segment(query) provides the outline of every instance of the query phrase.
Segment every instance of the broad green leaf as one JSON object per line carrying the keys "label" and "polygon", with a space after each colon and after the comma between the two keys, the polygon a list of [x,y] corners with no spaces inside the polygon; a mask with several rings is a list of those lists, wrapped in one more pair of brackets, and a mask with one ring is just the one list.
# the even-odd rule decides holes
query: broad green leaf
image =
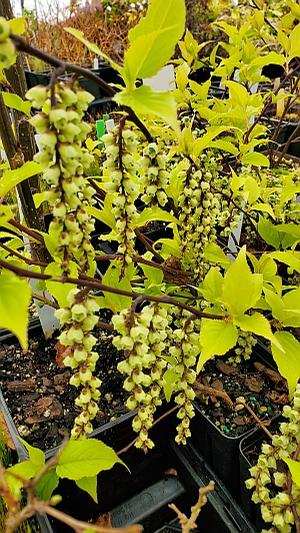
{"label": "broad green leaf", "polygon": [[176,367],[174,368],[168,368],[164,374],[163,377],[163,388],[166,400],[169,402],[173,393],[175,389],[175,387],[179,377],[177,372],[176,371]]}
{"label": "broad green leaf", "polygon": [[296,251],[275,251],[277,252],[272,252],[268,255],[276,260],[283,263],[288,265],[289,266],[297,272],[300,272],[300,252]]}
{"label": "broad green leaf", "polygon": [[[116,288],[132,292],[132,289],[130,281],[132,272],[129,266],[125,274],[125,276],[120,280],[121,272],[121,263],[118,261],[111,263],[108,269],[102,279],[102,284],[110,288]],[[106,303],[106,307],[110,309],[115,313],[122,311],[123,309],[130,308],[132,300],[131,296],[124,296],[117,294],[112,293],[108,291],[103,291],[104,298]]]}
{"label": "broad green leaf", "polygon": [[240,106],[244,108],[246,107],[249,100],[249,94],[245,87],[242,84],[235,81],[230,80],[225,82],[225,84],[229,89],[230,99],[232,100]]}
{"label": "broad green leaf", "polygon": [[75,481],[77,486],[88,493],[96,503],[98,503],[97,492],[97,475],[89,477],[84,477]]}
{"label": "broad green leaf", "polygon": [[269,159],[264,154],[257,152],[250,152],[241,157],[241,162],[246,165],[248,165],[247,164],[260,167],[269,167],[270,165]]}
{"label": "broad green leaf", "polygon": [[64,30],[73,36],[81,42],[91,51],[97,56],[101,56],[109,62],[113,68],[119,72],[121,72],[121,67],[116,63],[107,55],[94,43],[93,43],[86,39],[83,32],[77,29],[70,27],[65,27]]}
{"label": "broad green leaf", "polygon": [[[12,211],[11,207],[6,205],[0,204],[0,223],[2,227],[6,222],[7,222],[14,217],[13,211]],[[1,183],[1,179],[0,177],[0,181]]]}
{"label": "broad green leaf", "polygon": [[[67,297],[69,293],[72,288],[76,288],[76,285],[71,284],[67,283],[63,283],[55,282],[50,280],[46,280],[45,282],[47,289],[52,296],[56,299],[58,303],[61,308],[68,306],[68,302]],[[61,265],[55,262],[51,262],[46,268],[44,273],[53,277],[54,278],[59,278],[62,276],[62,272]],[[70,270],[70,277],[77,278],[78,272],[78,265],[72,261],[67,264]]]}
{"label": "broad green leaf", "polygon": [[78,480],[84,477],[92,477],[97,475],[102,471],[111,469],[116,463],[120,463],[126,466],[123,462],[117,455],[113,449],[96,439],[90,438],[91,439],[77,440],[70,440],[59,455],[58,462],[56,469],[57,475],[61,478],[66,478],[74,480]]}
{"label": "broad green leaf", "polygon": [[256,335],[261,336],[269,340],[275,344],[279,350],[282,350],[281,344],[277,341],[272,332],[269,321],[261,314],[256,312],[251,315],[245,315],[234,319],[234,324],[244,331],[248,331],[253,333]]}
{"label": "broad green leaf", "polygon": [[211,143],[215,138],[216,137],[223,132],[229,128],[226,126],[220,126],[218,127],[210,127],[207,133],[206,133],[194,142],[193,151],[193,153],[197,158],[203,150],[209,147],[210,147]]}
{"label": "broad green leaf", "polygon": [[216,355],[223,355],[235,346],[238,338],[238,329],[230,322],[221,320],[207,319],[201,319],[200,339],[201,351],[197,366],[197,372],[200,372],[207,361]]}
{"label": "broad green leaf", "polygon": [[25,33],[26,27],[26,22],[25,17],[21,17],[19,18],[15,18],[8,21],[9,24],[11,28],[12,33],[19,35]]}
{"label": "broad green leaf", "polygon": [[296,57],[300,56],[300,23],[298,23],[292,31],[289,38],[290,44],[290,48],[288,56],[289,61]]}
{"label": "broad green leaf", "polygon": [[42,478],[39,482],[36,489],[38,494],[39,498],[46,501],[50,499],[54,491],[57,487],[59,483],[59,479],[56,472],[54,468],[52,468],[45,473]]}
{"label": "broad green leaf", "polygon": [[262,56],[257,57],[251,61],[251,66],[253,65],[257,66],[261,68],[265,66],[266,65],[274,64],[279,65],[283,65],[285,61],[284,55],[279,54],[273,51],[272,51],[267,54]]}
{"label": "broad green leaf", "polygon": [[131,91],[122,91],[116,94],[114,98],[119,105],[124,105],[132,108],[139,117],[143,117],[145,115],[156,116],[162,119],[167,124],[171,126],[176,131],[180,130],[177,119],[176,102],[171,92],[157,92],[148,86],[144,85]]}
{"label": "broad green leaf", "polygon": [[4,102],[7,107],[14,109],[23,113],[27,115],[28,116],[30,116],[31,112],[31,102],[27,101],[25,101],[17,95],[15,94],[5,92],[1,92],[2,97]]}
{"label": "broad green leaf", "polygon": [[290,471],[292,478],[293,482],[297,485],[298,488],[300,488],[300,465],[299,461],[294,460],[289,458],[282,457],[282,459],[287,465]]}
{"label": "broad green leaf", "polygon": [[6,470],[5,475],[10,491],[14,496],[15,498],[19,500],[21,496],[21,490],[23,487],[23,482],[20,480],[8,474],[12,473],[16,475],[25,480],[29,480],[35,477],[39,470],[40,470],[40,466],[33,464],[30,460],[26,460],[11,467]]}
{"label": "broad green leaf", "polygon": [[42,191],[44,192],[36,193],[33,196],[35,207],[38,209],[41,205],[43,202],[48,200],[49,194],[50,191]]}
{"label": "broad green leaf", "polygon": [[283,325],[287,327],[289,326],[294,327],[300,327],[300,288],[298,287],[297,289],[291,290],[284,295],[282,299],[284,306],[284,313],[285,317],[283,321]]}
{"label": "broad green leaf", "polygon": [[249,309],[254,306],[259,299],[262,293],[263,277],[261,274],[252,274],[246,259],[246,247],[243,247],[240,251],[237,257],[230,266],[224,277],[223,294],[223,301],[227,307],[232,316],[237,317],[241,316]]}
{"label": "broad green leaf", "polygon": [[267,219],[261,216],[259,218],[258,227],[258,231],[260,235],[265,241],[268,244],[272,246],[277,249],[280,247],[281,241],[281,236],[274,225]]}
{"label": "broad green leaf", "polygon": [[205,277],[203,281],[203,287],[202,292],[207,300],[214,303],[222,301],[223,278],[217,267],[212,267],[209,271]]}
{"label": "broad green leaf", "polygon": [[158,286],[162,284],[163,283],[164,275],[163,271],[159,268],[158,268],[148,265],[141,263],[140,266],[142,269],[145,275],[149,281],[150,282],[150,286]]}
{"label": "broad green leaf", "polygon": [[275,215],[272,207],[268,204],[261,202],[263,203],[258,203],[251,205],[251,210],[259,211],[268,213],[273,219],[275,219]]}
{"label": "broad green leaf", "polygon": [[144,226],[149,222],[155,221],[174,222],[178,224],[179,223],[177,219],[172,215],[168,212],[158,207],[152,207],[148,208],[145,208],[141,213],[137,219],[136,224],[135,222],[134,227],[140,227]]}
{"label": "broad green leaf", "polygon": [[15,334],[24,350],[27,350],[28,346],[28,338],[27,334],[28,330],[29,312],[29,306],[31,299],[31,288],[29,283],[26,279],[21,279],[13,273],[7,271],[3,271],[0,275],[0,327],[5,328]]}
{"label": "broad green leaf", "polygon": [[212,263],[217,264],[219,264],[225,268],[227,268],[231,265],[231,261],[223,251],[217,244],[213,243],[210,243],[205,246],[204,251],[204,258]]}
{"label": "broad green leaf", "polygon": [[185,4],[184,0],[152,0],[148,8],[147,13],[133,29],[131,29],[128,35],[130,45],[124,56],[124,76],[128,85],[132,85],[137,77],[146,78],[154,76],[168,61],[172,57],[176,45],[180,39],[184,31],[185,25]]}
{"label": "broad green leaf", "polygon": [[33,464],[40,467],[44,465],[45,463],[45,453],[41,450],[38,448],[34,447],[29,444],[23,439],[20,437],[18,437],[19,439],[26,449],[29,455],[29,458]]}
{"label": "broad green leaf", "polygon": [[0,197],[3,197],[9,191],[17,185],[22,182],[29,178],[38,174],[41,170],[40,164],[32,161],[31,162],[27,162],[17,169],[13,170],[7,170],[4,174],[0,179]]}
{"label": "broad green leaf", "polygon": [[296,385],[300,377],[300,343],[292,334],[286,331],[279,331],[281,332],[276,332],[274,336],[283,348],[285,352],[283,353],[276,345],[272,343],[272,354],[281,375],[287,380],[289,388],[289,393],[291,398],[293,397]]}
{"label": "broad green leaf", "polygon": [[276,229],[280,232],[286,233],[300,239],[300,228],[298,224],[289,223],[287,224],[278,224],[276,227]]}
{"label": "broad green leaf", "polygon": [[116,224],[115,218],[112,211],[112,199],[111,195],[107,194],[106,195],[103,209],[100,210],[92,206],[87,206],[85,207],[85,211],[90,215],[98,220],[99,220],[108,226],[112,229],[114,229]]}
{"label": "broad green leaf", "polygon": [[226,151],[234,155],[238,155],[239,151],[236,146],[235,146],[230,142],[226,140],[220,139],[215,141],[210,142],[209,147],[212,148],[221,150]]}

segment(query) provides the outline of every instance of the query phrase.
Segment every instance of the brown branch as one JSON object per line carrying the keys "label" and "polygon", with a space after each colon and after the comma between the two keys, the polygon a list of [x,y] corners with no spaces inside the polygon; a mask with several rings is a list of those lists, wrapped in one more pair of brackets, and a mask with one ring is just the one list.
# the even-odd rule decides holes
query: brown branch
{"label": "brown branch", "polygon": [[191,515],[189,518],[183,513],[182,513],[174,503],[169,504],[169,508],[173,510],[177,515],[182,528],[182,533],[188,533],[197,527],[196,521],[200,513],[202,508],[207,502],[207,494],[213,491],[215,487],[215,483],[211,480],[208,485],[204,487],[199,488],[199,495],[198,500],[195,505],[191,507]]}
{"label": "brown branch", "polygon": [[97,289],[103,292],[107,292],[118,295],[130,297],[135,299],[140,297],[144,301],[149,301],[174,305],[180,308],[188,311],[194,316],[200,318],[223,319],[224,315],[216,315],[202,312],[191,306],[178,301],[172,297],[165,295],[161,297],[146,294],[142,295],[138,293],[124,290],[114,287],[110,287],[101,283],[101,282],[83,275],[79,278],[72,278],[63,276],[59,278],[54,278],[49,275],[25,269],[10,263],[0,258],[0,266],[8,270],[13,272],[19,276],[29,278],[43,280],[50,280],[54,282],[75,284],[75,285]]}
{"label": "brown branch", "polygon": [[209,386],[203,384],[198,381],[196,381],[194,385],[194,389],[197,391],[196,396],[198,396],[201,394],[206,394],[210,396],[219,397],[223,399],[231,410],[233,409],[234,405],[231,399],[227,393],[226,391],[219,390]]}

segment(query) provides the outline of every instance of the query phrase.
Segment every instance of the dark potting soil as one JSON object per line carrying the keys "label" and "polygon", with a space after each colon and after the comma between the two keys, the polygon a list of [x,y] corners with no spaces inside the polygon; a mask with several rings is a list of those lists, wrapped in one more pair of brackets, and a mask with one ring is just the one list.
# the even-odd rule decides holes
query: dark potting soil
{"label": "dark potting soil", "polygon": [[[74,386],[68,385],[72,370],[59,367],[55,359],[57,352],[55,345],[57,341],[55,334],[53,339],[47,340],[39,333],[35,333],[30,337],[28,350],[25,354],[18,343],[4,344],[0,347],[0,381],[3,394],[15,424],[20,434],[27,442],[42,449],[49,449],[59,444],[65,435],[70,433],[74,419],[79,412],[73,403],[79,391]],[[118,362],[122,360],[123,356],[112,344],[112,335],[108,332],[101,329],[96,329],[95,336],[99,339],[94,349],[100,354],[95,373],[102,381],[99,404],[100,410],[93,422],[94,429],[118,417],[126,411],[124,406],[125,392],[122,387],[123,379],[117,368]]]}
{"label": "dark potting soil", "polygon": [[[275,371],[268,373],[269,367],[254,357],[253,355],[250,360],[240,363],[235,366],[226,362],[220,358],[208,362],[200,375],[200,383],[213,388],[220,392],[226,392],[233,405],[238,397],[244,397],[248,405],[261,420],[268,423],[271,419],[282,411],[282,407],[289,402],[288,392],[285,380]],[[242,435],[257,423],[247,409],[231,408],[222,396],[205,396],[197,394],[197,401],[201,411],[227,436],[236,437]]]}

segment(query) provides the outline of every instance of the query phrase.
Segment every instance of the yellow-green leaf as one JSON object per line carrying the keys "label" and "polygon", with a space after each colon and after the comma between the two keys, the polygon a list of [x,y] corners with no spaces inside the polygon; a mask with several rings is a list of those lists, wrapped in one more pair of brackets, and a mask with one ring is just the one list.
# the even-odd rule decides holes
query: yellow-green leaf
{"label": "yellow-green leaf", "polygon": [[31,102],[27,101],[25,101],[17,95],[15,94],[5,92],[1,92],[2,97],[4,102],[7,107],[14,109],[23,113],[27,115],[28,116],[30,116],[31,112]]}
{"label": "yellow-green leaf", "polygon": [[127,85],[132,86],[137,77],[148,78],[154,76],[167,62],[172,56],[174,52],[176,44],[180,39],[184,31],[185,25],[185,4],[184,0],[152,0],[148,8],[147,13],[133,29],[128,34],[130,45],[124,56],[124,77]]}
{"label": "yellow-green leaf", "polygon": [[114,98],[118,104],[127,106],[133,109],[140,118],[146,115],[154,116],[161,118],[164,122],[172,127],[176,131],[180,130],[177,119],[176,104],[174,97],[170,92],[157,92],[151,89],[151,87],[144,85],[132,91],[122,91],[116,94]]}
{"label": "yellow-green leaf", "polygon": [[275,332],[275,337],[285,351],[284,353],[274,344],[272,344],[272,353],[280,374],[287,380],[289,388],[290,397],[293,397],[296,385],[300,377],[300,343],[292,334],[286,331]]}
{"label": "yellow-green leaf", "polygon": [[197,366],[197,372],[200,372],[206,362],[214,356],[217,355],[223,355],[235,346],[238,338],[238,330],[232,323],[221,320],[207,319],[202,319],[201,321],[200,338],[201,352]]}
{"label": "yellow-green leaf", "polygon": [[20,278],[11,272],[3,271],[0,275],[0,327],[5,328],[12,332],[18,339],[23,349],[27,351],[28,343],[28,336],[29,306],[31,298],[31,289],[29,281]]}
{"label": "yellow-green leaf", "polygon": [[41,167],[39,163],[31,161],[25,163],[17,169],[13,170],[7,170],[4,174],[0,179],[0,197],[2,197],[13,188],[20,183],[29,178],[37,174],[41,171]]}
{"label": "yellow-green leaf", "polygon": [[233,261],[225,275],[223,289],[223,301],[233,317],[240,317],[249,309],[255,306],[255,304],[259,299],[262,293],[263,277],[261,274],[252,274],[246,259],[246,247],[243,247],[240,251],[236,259]]}
{"label": "yellow-green leaf", "polygon": [[283,351],[283,349],[278,341],[272,332],[269,321],[261,314],[256,312],[251,315],[245,315],[234,319],[234,324],[244,331],[248,331],[265,338],[269,340],[275,344],[279,350]]}

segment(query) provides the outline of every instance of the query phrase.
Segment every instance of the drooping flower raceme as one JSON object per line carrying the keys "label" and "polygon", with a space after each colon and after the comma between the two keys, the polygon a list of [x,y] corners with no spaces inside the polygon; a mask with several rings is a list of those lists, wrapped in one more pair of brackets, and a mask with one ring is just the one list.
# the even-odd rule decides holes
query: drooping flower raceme
{"label": "drooping flower raceme", "polygon": [[[32,103],[33,107],[41,111],[30,120],[37,133],[38,154],[34,157],[41,165],[44,178],[49,188],[47,198],[52,210],[53,218],[49,228],[49,237],[52,244],[52,253],[55,259],[55,267],[62,276],[69,276],[77,272],[93,274],[95,270],[95,253],[91,241],[91,233],[94,228],[94,223],[85,208],[93,202],[94,191],[83,173],[91,165],[92,159],[82,145],[91,127],[83,121],[83,115],[93,97],[78,87],[58,82],[51,96],[49,88],[37,86],[28,91],[27,97]],[[64,365],[75,371],[69,383],[77,387],[81,387],[81,391],[75,402],[82,412],[75,419],[72,436],[79,437],[92,431],[91,421],[96,415],[99,409],[96,402],[99,397],[100,380],[93,375],[98,357],[97,353],[92,351],[96,341],[92,331],[98,321],[97,312],[99,308],[93,297],[88,291],[71,288],[63,307],[56,311],[62,330],[58,340],[65,349]]]}
{"label": "drooping flower raceme", "polygon": [[167,312],[160,304],[151,304],[144,307],[140,313],[132,313],[126,310],[113,317],[113,325],[118,334],[113,340],[113,344],[120,350],[124,350],[126,359],[119,363],[118,370],[127,376],[124,383],[124,389],[131,394],[126,402],[127,409],[133,410],[137,408],[137,414],[133,421],[133,429],[140,434],[134,446],[147,450],[155,445],[148,435],[148,431],[153,425],[155,411],[161,403],[161,397],[163,382],[163,374],[167,363],[162,357],[165,350],[166,329],[168,325]]}

